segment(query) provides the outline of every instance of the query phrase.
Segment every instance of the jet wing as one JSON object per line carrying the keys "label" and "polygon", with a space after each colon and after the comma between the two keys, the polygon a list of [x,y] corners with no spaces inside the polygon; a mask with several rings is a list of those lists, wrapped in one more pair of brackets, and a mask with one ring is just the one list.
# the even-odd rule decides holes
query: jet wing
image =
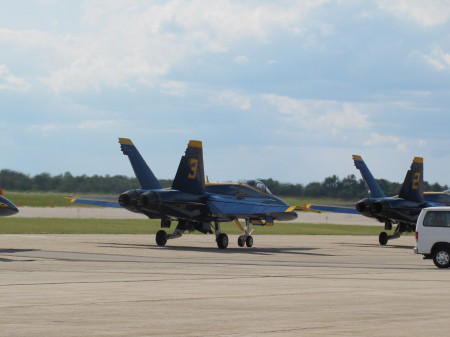
{"label": "jet wing", "polygon": [[116,197],[73,197],[69,196],[66,198],[70,199],[70,202],[75,203],[91,205],[103,207],[122,208],[118,202],[118,198]]}
{"label": "jet wing", "polygon": [[330,212],[337,213],[357,214],[361,214],[357,212],[354,204],[337,204],[321,205],[309,204],[306,206],[310,209],[320,211]]}
{"label": "jet wing", "polygon": [[231,201],[224,198],[222,199],[217,198],[213,200],[208,200],[207,204],[212,214],[219,214],[239,216],[272,217],[277,218],[284,215],[294,218],[297,216],[295,211],[297,207],[286,205],[267,204],[247,201]]}

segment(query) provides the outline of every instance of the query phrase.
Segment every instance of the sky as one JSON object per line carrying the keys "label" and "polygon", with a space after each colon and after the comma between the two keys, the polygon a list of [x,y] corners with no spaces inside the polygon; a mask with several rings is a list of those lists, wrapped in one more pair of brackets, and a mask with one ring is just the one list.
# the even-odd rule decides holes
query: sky
{"label": "sky", "polygon": [[401,183],[415,156],[424,157],[425,181],[449,185],[450,152],[450,0],[300,0],[240,0],[144,1],[0,0],[0,91],[1,169],[9,169],[33,175],[45,172],[56,175],[69,171],[74,175],[133,175],[131,167],[120,151],[118,137],[131,138],[158,178],[174,178],[179,161],[190,139],[203,141],[205,172],[210,181],[231,181],[254,178],[272,178],[282,182],[306,184],[333,175],[343,178],[350,174],[361,177],[351,161],[354,153],[362,156],[375,177]]}

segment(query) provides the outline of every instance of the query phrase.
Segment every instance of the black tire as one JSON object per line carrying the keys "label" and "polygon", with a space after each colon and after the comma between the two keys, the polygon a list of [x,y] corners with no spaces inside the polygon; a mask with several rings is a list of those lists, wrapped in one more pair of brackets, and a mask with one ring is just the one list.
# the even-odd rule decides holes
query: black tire
{"label": "black tire", "polygon": [[246,246],[250,248],[251,247],[253,246],[253,238],[252,236],[248,236],[246,239]]}
{"label": "black tire", "polygon": [[449,268],[450,266],[450,248],[446,246],[436,248],[433,252],[433,261],[437,268]]}
{"label": "black tire", "polygon": [[167,244],[168,237],[167,233],[163,230],[159,230],[156,234],[156,242],[158,246],[165,246],[166,242]]}
{"label": "black tire", "polygon": [[384,245],[383,246],[387,244],[388,240],[389,240],[388,235],[386,232],[381,232],[379,235],[379,241],[380,245]]}
{"label": "black tire", "polygon": [[228,246],[229,241],[228,238],[227,234],[223,233],[222,233],[218,235],[217,240],[216,238],[218,248],[222,249],[226,249]]}
{"label": "black tire", "polygon": [[240,247],[244,247],[244,246],[246,242],[245,238],[242,234],[240,237],[239,235],[238,242],[238,246]]}

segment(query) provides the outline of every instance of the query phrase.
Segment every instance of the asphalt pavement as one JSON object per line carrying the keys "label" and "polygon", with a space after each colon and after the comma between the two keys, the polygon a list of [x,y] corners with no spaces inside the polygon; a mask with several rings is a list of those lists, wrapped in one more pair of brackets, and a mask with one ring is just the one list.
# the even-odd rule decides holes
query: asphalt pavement
{"label": "asphalt pavement", "polygon": [[217,249],[212,235],[188,235],[169,241],[166,247],[156,247],[153,235],[0,235],[0,336],[264,336],[448,336],[448,295],[450,291],[449,270],[438,270],[430,260],[425,260],[413,253],[414,237],[410,236],[391,241],[388,246],[378,246],[378,237],[344,236],[292,236],[256,235],[254,248],[237,248],[237,236],[230,236],[230,247],[225,250]]}

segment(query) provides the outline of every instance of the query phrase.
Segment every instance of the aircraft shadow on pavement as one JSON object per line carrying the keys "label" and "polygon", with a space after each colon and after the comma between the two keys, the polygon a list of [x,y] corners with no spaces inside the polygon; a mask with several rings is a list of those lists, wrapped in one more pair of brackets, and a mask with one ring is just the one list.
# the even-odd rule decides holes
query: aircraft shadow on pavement
{"label": "aircraft shadow on pavement", "polygon": [[318,250],[320,248],[294,248],[279,248],[275,247],[265,248],[253,247],[249,248],[241,247],[230,247],[226,249],[219,249],[216,247],[203,247],[181,246],[167,246],[161,247],[154,245],[131,244],[113,243],[106,243],[101,245],[104,247],[121,248],[156,250],[180,251],[197,252],[203,252],[228,255],[233,254],[267,255],[278,254],[292,254],[303,255],[326,256],[333,256],[335,255],[327,254],[314,253],[310,251]]}
{"label": "aircraft shadow on pavement", "polygon": [[[0,255],[5,254],[11,254],[18,253],[27,252],[38,251],[35,249],[0,249]],[[29,260],[4,258],[0,258],[0,262],[18,262],[35,261],[33,260]]]}
{"label": "aircraft shadow on pavement", "polygon": [[391,248],[400,249],[404,249],[411,250],[415,247],[414,246],[410,246],[398,245],[389,244],[385,246],[381,246],[380,244],[374,243],[373,244],[367,243],[350,243],[346,242],[348,243],[339,243],[339,245],[350,247],[365,248],[369,248],[376,247],[382,249]]}

